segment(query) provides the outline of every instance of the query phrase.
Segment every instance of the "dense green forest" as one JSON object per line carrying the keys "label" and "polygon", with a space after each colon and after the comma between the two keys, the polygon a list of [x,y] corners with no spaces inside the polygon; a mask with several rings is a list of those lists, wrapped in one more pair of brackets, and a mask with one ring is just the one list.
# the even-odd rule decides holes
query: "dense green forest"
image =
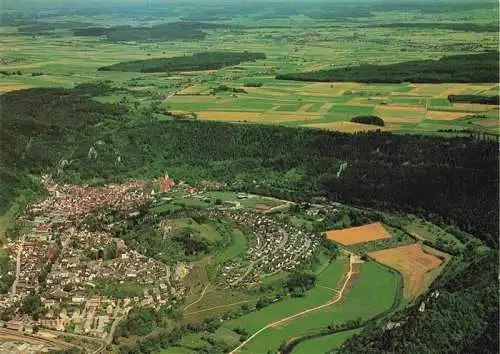
{"label": "dense green forest", "polygon": [[[314,197],[325,196],[330,199],[376,207],[412,211],[438,223],[447,220],[480,237],[489,245],[496,246],[498,241],[498,200],[497,147],[494,142],[460,138],[449,139],[421,136],[401,136],[377,132],[350,135],[328,131],[257,125],[243,125],[187,120],[157,121],[153,119],[132,119],[141,112],[129,111],[122,105],[103,104],[90,99],[88,95],[101,95],[110,88],[102,84],[81,86],[75,89],[32,89],[12,92],[0,96],[1,114],[1,153],[2,205],[4,210],[20,188],[35,188],[36,184],[31,177],[51,172],[56,178],[76,183],[98,183],[163,175],[167,171],[175,178],[195,183],[202,179],[223,180],[234,188],[296,200],[309,200]],[[347,161],[349,166],[341,176],[336,177],[341,161]],[[93,146],[97,152],[97,158],[89,158],[88,151]]]}
{"label": "dense green forest", "polygon": [[449,95],[448,98],[449,102],[475,103],[480,104],[499,105],[500,103],[500,96],[492,96],[470,95]]}
{"label": "dense green forest", "polygon": [[432,29],[451,30],[455,31],[476,32],[498,32],[500,28],[498,24],[489,24],[467,23],[451,22],[453,23],[434,22],[402,22],[400,23],[392,23],[374,24],[365,26],[365,28],[391,28],[404,29],[408,28],[421,29]]}
{"label": "dense green forest", "polygon": [[230,25],[197,22],[174,22],[156,25],[150,27],[133,27],[129,25],[110,27],[111,28],[101,27],[73,28],[73,34],[76,36],[105,36],[106,40],[113,42],[122,42],[127,41],[146,42],[181,41],[199,40],[204,39],[206,34],[202,29],[208,29],[229,28]]}
{"label": "dense green forest", "polygon": [[253,61],[266,58],[263,53],[244,52],[209,52],[197,53],[190,56],[186,56],[169,58],[161,58],[123,62],[97,69],[103,71],[118,71],[141,72],[172,72],[189,71],[214,70],[229,66],[237,65],[243,62],[249,61]]}
{"label": "dense green forest", "polygon": [[438,60],[418,60],[386,65],[372,65],[366,64],[358,66],[324,70],[313,72],[293,73],[277,75],[276,79],[289,80],[330,82],[336,81],[347,82],[380,83],[398,83],[402,82],[425,83],[460,83],[499,82],[499,52],[446,56]]}

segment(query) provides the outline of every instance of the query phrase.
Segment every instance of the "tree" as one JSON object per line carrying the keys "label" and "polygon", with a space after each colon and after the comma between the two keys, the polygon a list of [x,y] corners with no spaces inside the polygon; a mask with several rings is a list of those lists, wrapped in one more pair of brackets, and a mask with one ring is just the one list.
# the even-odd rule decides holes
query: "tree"
{"label": "tree", "polygon": [[27,295],[23,300],[20,309],[20,311],[25,314],[32,316],[34,320],[38,320],[38,317],[41,312],[42,308],[41,300],[39,295],[37,294]]}

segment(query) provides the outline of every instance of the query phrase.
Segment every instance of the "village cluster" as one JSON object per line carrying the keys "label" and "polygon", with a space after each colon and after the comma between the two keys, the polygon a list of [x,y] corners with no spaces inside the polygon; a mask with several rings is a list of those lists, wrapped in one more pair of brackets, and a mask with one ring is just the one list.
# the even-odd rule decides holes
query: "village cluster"
{"label": "village cluster", "polygon": [[244,258],[233,259],[223,264],[221,271],[222,276],[227,283],[232,286],[250,286],[260,282],[264,278],[284,270],[292,270],[311,256],[320,243],[320,236],[308,233],[290,225],[280,223],[262,214],[248,212],[238,213],[227,211],[223,214],[254,235],[251,240],[252,245],[247,250]]}
{"label": "village cluster", "polygon": [[[114,184],[101,188],[96,187],[47,184],[48,196],[31,205],[19,221],[29,225],[29,231],[7,245],[11,250],[11,259],[15,266],[15,280],[10,293],[0,296],[0,309],[14,309],[14,318],[4,324],[7,328],[31,331],[35,326],[104,338],[108,336],[113,323],[123,317],[134,307],[151,306],[155,307],[168,306],[183,299],[185,289],[180,282],[187,272],[177,266],[171,266],[144,256],[128,247],[122,240],[113,238],[107,231],[94,230],[84,221],[91,213],[98,219],[110,209],[129,215],[146,202],[148,197],[143,190],[145,182],[135,181],[127,184]],[[39,294],[43,309],[37,320],[18,312],[23,300],[30,294]],[[103,295],[100,286],[114,286],[133,284],[138,291],[134,295],[114,296],[107,294]],[[108,249],[114,250],[109,260],[104,257]]]}

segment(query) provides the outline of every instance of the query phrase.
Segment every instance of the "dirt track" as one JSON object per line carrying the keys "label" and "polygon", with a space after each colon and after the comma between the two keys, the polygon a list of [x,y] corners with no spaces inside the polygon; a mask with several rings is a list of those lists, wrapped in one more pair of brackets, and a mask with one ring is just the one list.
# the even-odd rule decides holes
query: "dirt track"
{"label": "dirt track", "polygon": [[336,298],[322,305],[302,311],[298,313],[281,319],[271,323],[263,327],[256,332],[243,342],[236,348],[229,353],[234,354],[236,353],[258,335],[265,330],[269,328],[275,327],[304,315],[320,309],[328,307],[340,301],[341,300],[348,285],[354,273],[353,269],[353,265],[359,262],[358,258],[352,254],[350,254],[349,261],[349,270],[346,275],[345,280]]}

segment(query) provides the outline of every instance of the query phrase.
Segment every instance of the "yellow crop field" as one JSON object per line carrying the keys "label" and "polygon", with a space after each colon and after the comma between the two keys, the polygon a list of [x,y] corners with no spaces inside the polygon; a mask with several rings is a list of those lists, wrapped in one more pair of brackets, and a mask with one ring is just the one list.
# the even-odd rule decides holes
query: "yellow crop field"
{"label": "yellow crop field", "polygon": [[198,118],[204,120],[210,120],[233,121],[262,121],[261,113],[251,112],[240,112],[234,111],[236,112],[214,111],[200,111],[198,114]]}
{"label": "yellow crop field", "polygon": [[320,123],[308,124],[305,126],[309,127],[330,130],[335,130],[343,132],[357,132],[366,131],[381,130],[386,131],[397,128],[394,126],[389,126],[383,127],[372,125],[362,124],[345,121],[335,121],[337,122]]}
{"label": "yellow crop field", "polygon": [[427,114],[427,119],[444,120],[453,120],[466,116],[471,114],[468,112],[457,112],[437,111],[428,111]]}
{"label": "yellow crop field", "polygon": [[23,84],[7,83],[5,83],[0,84],[0,92],[7,92],[12,91],[26,89],[31,88],[34,86]]}

